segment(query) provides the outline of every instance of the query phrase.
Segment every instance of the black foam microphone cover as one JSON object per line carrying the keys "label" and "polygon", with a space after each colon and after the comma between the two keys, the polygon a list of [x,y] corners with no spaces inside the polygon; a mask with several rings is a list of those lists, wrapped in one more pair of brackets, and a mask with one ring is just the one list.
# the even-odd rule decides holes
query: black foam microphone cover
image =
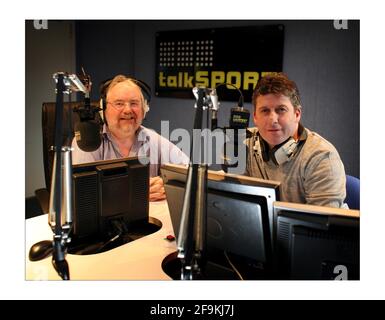
{"label": "black foam microphone cover", "polygon": [[101,139],[100,126],[99,122],[95,120],[90,120],[88,121],[82,121],[76,124],[75,131],[75,138],[80,149],[86,152],[91,152],[96,150],[100,147],[101,143]]}

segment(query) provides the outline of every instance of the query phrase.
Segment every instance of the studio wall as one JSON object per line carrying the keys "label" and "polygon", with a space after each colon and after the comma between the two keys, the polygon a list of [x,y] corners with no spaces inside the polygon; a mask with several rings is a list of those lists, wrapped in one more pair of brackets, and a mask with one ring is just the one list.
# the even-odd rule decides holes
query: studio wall
{"label": "studio wall", "polygon": [[[50,22],[47,30],[34,30],[31,24],[26,23],[26,196],[32,195],[35,189],[44,186],[44,181],[41,138],[41,102],[54,101],[53,86],[49,75],[60,69],[79,73],[82,66],[92,76],[93,84],[92,99],[99,99],[98,86],[102,81],[119,73],[127,74],[145,81],[154,89],[155,83],[155,37],[157,32],[164,31],[274,24],[281,23],[285,28],[283,71],[296,81],[301,93],[303,109],[302,121],[305,126],[319,133],[335,145],[341,156],[348,174],[359,177],[360,154],[359,47],[359,21],[348,21],[348,29],[335,29],[333,20],[311,21],[202,20],[154,20],[126,21],[79,20]],[[153,94],[149,113],[144,121],[144,125],[161,133],[161,120],[170,120],[170,131],[176,128],[192,129],[194,113],[194,99],[158,98]],[[229,111],[236,103],[222,101],[219,113],[219,126],[228,125]],[[237,44],[240,50],[253,50],[253,39],[247,42]],[[247,102],[246,107],[252,112],[252,105]]]}

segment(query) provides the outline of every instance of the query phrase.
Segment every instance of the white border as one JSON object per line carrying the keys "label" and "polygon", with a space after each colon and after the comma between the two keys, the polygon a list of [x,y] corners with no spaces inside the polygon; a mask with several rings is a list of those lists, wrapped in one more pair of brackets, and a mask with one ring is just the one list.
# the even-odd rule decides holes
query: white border
{"label": "white border", "polygon": [[[9,2],[1,20],[2,48],[1,86],[3,93],[3,140],[1,162],[1,237],[2,251],[0,272],[1,282],[0,299],[59,299],[63,298],[84,299],[356,299],[384,299],[384,256],[383,241],[385,212],[381,202],[384,176],[382,166],[382,136],[384,104],[383,94],[384,56],[382,9],[379,5],[353,1],[336,1],[329,0],[318,2],[275,1],[269,6],[258,1],[231,1],[227,6],[222,2],[193,1],[194,7],[188,8],[179,1],[147,1],[135,4],[125,1],[91,3],[70,0],[59,10],[56,3],[49,1],[23,2],[23,6],[17,1]],[[138,19],[332,19],[361,19],[361,192],[362,197],[361,248],[361,280],[357,282],[205,282],[162,282],[158,281],[92,282],[24,282],[24,131],[24,71],[24,19],[45,19],[94,19],[105,18]],[[75,16],[75,12],[80,12],[80,16]]]}

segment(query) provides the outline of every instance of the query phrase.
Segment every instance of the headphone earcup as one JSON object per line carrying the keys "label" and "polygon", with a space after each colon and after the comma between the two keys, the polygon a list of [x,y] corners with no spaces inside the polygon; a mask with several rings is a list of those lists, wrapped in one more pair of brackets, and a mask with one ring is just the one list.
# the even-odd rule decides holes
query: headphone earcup
{"label": "headphone earcup", "polygon": [[103,97],[99,100],[99,104],[100,108],[99,113],[100,119],[101,119],[103,124],[107,124],[105,115],[106,103],[105,99]]}
{"label": "headphone earcup", "polygon": [[131,78],[140,88],[143,96],[144,98],[144,104],[143,108],[144,114],[144,119],[150,108],[149,107],[149,106],[151,99],[151,89],[148,84],[145,83],[145,82],[138,79]]}
{"label": "headphone earcup", "polygon": [[266,141],[261,138],[258,133],[256,140],[254,149],[264,162],[268,162],[270,159],[278,166],[290,160],[296,152],[298,148],[298,143],[291,137],[287,140],[279,145],[275,146],[272,150],[269,150],[269,147]]}
{"label": "headphone earcup", "polygon": [[296,152],[298,147],[298,143],[293,139],[295,138],[290,137],[289,139],[271,151],[271,156],[272,160],[276,165],[280,165],[284,163],[289,161]]}
{"label": "headphone earcup", "polygon": [[144,103],[144,108],[143,106],[144,116],[143,116],[145,119],[147,112],[148,112],[150,108],[149,109],[149,104],[147,100],[145,98]]}

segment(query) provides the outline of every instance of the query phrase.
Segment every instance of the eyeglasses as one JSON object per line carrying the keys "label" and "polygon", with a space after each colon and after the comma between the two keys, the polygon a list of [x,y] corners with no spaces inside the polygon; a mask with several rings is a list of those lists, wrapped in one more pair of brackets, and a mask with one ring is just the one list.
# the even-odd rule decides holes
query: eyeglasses
{"label": "eyeglasses", "polygon": [[127,106],[125,105],[129,105],[131,109],[132,108],[137,108],[141,106],[140,101],[136,100],[129,101],[117,100],[112,102],[107,102],[107,103],[112,105],[115,109],[120,110],[121,110]]}

